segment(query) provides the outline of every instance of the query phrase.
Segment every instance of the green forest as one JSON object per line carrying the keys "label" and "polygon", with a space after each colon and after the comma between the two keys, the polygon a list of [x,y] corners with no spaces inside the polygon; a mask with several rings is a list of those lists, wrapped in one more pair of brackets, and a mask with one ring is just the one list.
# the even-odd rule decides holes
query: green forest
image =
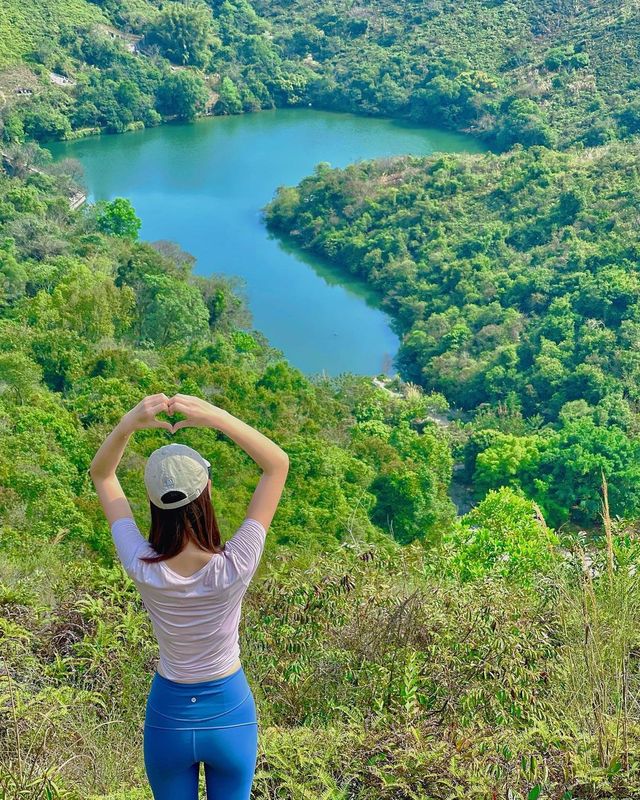
{"label": "green forest", "polygon": [[[259,755],[252,796],[257,800],[601,800],[640,798],[640,189],[640,9],[634,0],[421,0],[272,0],[66,0],[4,0],[0,9],[0,800],[152,800],[141,756],[145,698],[158,652],[145,608],[120,563],[87,469],[114,424],[146,394],[179,392],[199,396],[255,426],[287,452],[291,468],[259,569],[245,598],[240,633],[242,660],[259,705]],[[44,143],[286,107],[312,108],[405,120],[477,136],[490,151],[382,158],[337,169],[323,162],[296,186],[281,185],[263,212],[268,229],[373,289],[401,339],[394,378],[382,389],[367,375],[306,376],[253,325],[251,310],[229,277],[196,275],[194,257],[173,242],[142,240],[138,211],[126,197],[86,203],[81,165],[72,158],[54,161]],[[174,438],[203,452],[214,466],[213,505],[226,538],[240,524],[260,474],[254,462],[218,430],[187,428]],[[147,456],[168,439],[159,429],[133,436],[117,472],[142,531],[149,530],[149,503],[141,476]],[[456,502],[461,492],[471,501],[462,514]]]}

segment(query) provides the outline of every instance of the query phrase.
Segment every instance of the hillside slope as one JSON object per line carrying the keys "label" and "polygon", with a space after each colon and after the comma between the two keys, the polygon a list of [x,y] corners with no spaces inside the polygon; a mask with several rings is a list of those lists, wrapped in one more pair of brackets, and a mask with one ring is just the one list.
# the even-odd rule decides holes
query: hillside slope
{"label": "hillside slope", "polygon": [[[332,1],[280,0],[273,2],[234,0],[210,4],[200,0],[185,5],[151,0],[121,0],[97,6],[80,0],[67,4],[9,0],[1,25],[0,67],[10,74],[16,66],[27,64],[40,75],[40,91],[32,98],[17,98],[5,89],[12,84],[0,71],[0,89],[4,96],[5,137],[20,138],[20,120],[33,109],[50,124],[26,124],[29,137],[41,139],[67,137],[78,130],[119,132],[132,125],[152,125],[174,116],[189,118],[204,113],[238,113],[293,104],[406,118],[477,134],[501,150],[515,144],[566,147],[579,142],[591,147],[615,139],[628,139],[640,132],[640,81],[636,70],[640,52],[640,8],[630,0],[617,0],[613,3],[528,0],[518,4],[493,0],[432,0],[428,4],[387,0],[344,4]],[[50,69],[76,82],[61,88],[51,86]],[[110,28],[94,24],[108,20]]]}
{"label": "hillside slope", "polygon": [[108,21],[98,5],[85,0],[28,0],[24,3],[20,0],[3,0],[0,10],[0,69],[6,66],[20,61],[44,41],[57,40],[62,28],[67,25],[82,25],[104,23]]}
{"label": "hillside slope", "polygon": [[256,0],[255,7],[274,24],[278,41],[288,55],[309,55],[318,62],[318,79],[310,88],[312,96],[345,109],[430,120],[479,133],[503,147],[515,142],[565,146],[578,142],[594,146],[616,137],[627,138],[640,130],[640,84],[637,67],[640,56],[640,7],[632,0],[569,2],[553,0],[524,0],[518,3],[495,0],[431,0],[427,3],[395,0],[366,0],[345,4],[331,0],[315,3],[304,0]]}

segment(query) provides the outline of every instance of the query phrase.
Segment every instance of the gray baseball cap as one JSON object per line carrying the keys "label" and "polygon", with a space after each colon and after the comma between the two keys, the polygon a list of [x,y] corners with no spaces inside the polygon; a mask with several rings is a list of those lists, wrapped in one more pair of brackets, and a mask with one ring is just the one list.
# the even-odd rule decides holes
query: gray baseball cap
{"label": "gray baseball cap", "polygon": [[[198,497],[204,490],[209,480],[211,464],[195,450],[183,444],[173,443],[161,447],[152,452],[145,465],[144,480],[150,500],[157,507],[165,509],[174,509],[188,504]],[[180,492],[185,496],[173,502],[163,502],[162,497],[169,492]]]}

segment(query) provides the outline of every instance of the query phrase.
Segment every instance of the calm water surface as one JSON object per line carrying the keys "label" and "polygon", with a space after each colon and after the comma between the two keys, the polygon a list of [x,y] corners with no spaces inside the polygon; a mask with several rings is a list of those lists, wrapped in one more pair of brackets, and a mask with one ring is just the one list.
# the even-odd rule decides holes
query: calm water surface
{"label": "calm water surface", "polygon": [[48,145],[55,158],[76,157],[83,164],[90,201],[128,197],[142,221],[140,237],[148,240],[171,239],[198,259],[193,272],[206,276],[216,273],[241,277],[255,328],[263,332],[273,346],[282,350],[285,357],[303,372],[336,375],[346,371],[371,375],[396,372],[390,363],[400,344],[387,315],[377,308],[373,292],[336,269],[268,233],[260,212],[279,186],[299,183],[321,160],[339,168],[362,159],[409,153],[419,155],[439,151],[483,152],[485,146],[469,137],[395,121],[302,109],[282,109],[238,116],[203,118],[192,124],[171,124],[145,130]]}

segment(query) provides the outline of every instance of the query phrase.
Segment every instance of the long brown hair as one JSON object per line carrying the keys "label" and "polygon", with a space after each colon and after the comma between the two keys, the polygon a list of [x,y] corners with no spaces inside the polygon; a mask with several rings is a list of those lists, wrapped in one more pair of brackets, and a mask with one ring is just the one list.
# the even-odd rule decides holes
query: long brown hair
{"label": "long brown hair", "polygon": [[[221,536],[209,493],[208,483],[202,493],[187,505],[173,509],[162,509],[150,502],[151,516],[151,526],[148,540],[158,555],[154,556],[139,557],[143,562],[152,563],[168,559],[180,552],[190,538],[203,550],[214,553],[220,553],[225,549],[221,544]],[[171,498],[172,491],[163,496],[163,501],[171,502],[181,496],[178,492],[175,498]]]}

